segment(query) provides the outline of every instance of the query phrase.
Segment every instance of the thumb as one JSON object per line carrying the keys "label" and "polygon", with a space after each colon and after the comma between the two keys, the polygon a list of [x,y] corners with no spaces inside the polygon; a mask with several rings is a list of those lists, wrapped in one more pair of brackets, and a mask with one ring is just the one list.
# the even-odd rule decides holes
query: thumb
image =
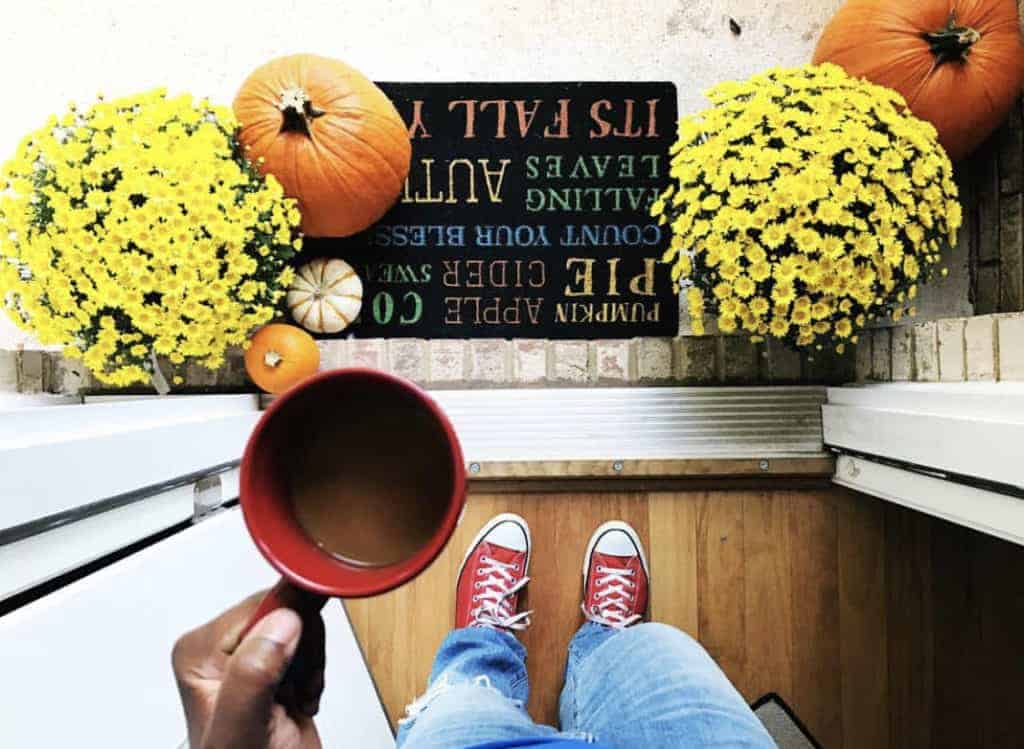
{"label": "thumb", "polygon": [[220,686],[206,744],[218,747],[265,747],[277,689],[296,651],[301,636],[302,624],[300,617],[289,609],[282,608],[272,612],[259,621],[242,641],[229,660]]}

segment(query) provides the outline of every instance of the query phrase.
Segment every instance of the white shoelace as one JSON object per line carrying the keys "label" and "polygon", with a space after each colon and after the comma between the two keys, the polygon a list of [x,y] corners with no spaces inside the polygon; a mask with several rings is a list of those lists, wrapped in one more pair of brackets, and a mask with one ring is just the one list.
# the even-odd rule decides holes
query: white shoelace
{"label": "white shoelace", "polygon": [[524,576],[516,581],[519,565],[515,563],[505,563],[483,555],[474,585],[475,592],[472,599],[475,607],[471,610],[472,626],[478,626],[514,630],[524,630],[529,626],[531,610],[515,614],[510,598],[529,582],[529,577]]}
{"label": "white shoelace", "polygon": [[635,578],[635,569],[616,569],[601,565],[597,565],[595,584],[597,590],[594,596],[595,602],[592,608],[588,609],[585,601],[581,606],[585,617],[590,621],[617,629],[623,629],[640,620],[641,614],[629,615],[631,605],[635,598],[635,594],[629,591],[635,590],[636,584],[631,578]]}

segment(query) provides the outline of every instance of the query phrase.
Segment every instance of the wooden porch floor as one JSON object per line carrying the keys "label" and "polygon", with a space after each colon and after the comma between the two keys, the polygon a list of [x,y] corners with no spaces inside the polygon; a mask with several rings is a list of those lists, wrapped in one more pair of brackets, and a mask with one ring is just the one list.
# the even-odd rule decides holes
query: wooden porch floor
{"label": "wooden porch floor", "polygon": [[591,530],[608,518],[631,521],[646,541],[652,567],[652,618],[675,625],[700,639],[749,701],[773,690],[787,700],[826,749],[949,747],[1020,747],[1023,739],[1018,714],[1024,676],[1024,549],[884,502],[836,488],[802,490],[589,494],[479,494],[471,497],[464,520],[444,555],[412,585],[378,598],[347,604],[392,721],[423,689],[434,653],[453,617],[453,579],[466,546],[483,522],[500,511],[518,512],[530,522],[535,546],[527,604],[536,610],[533,627],[522,637],[528,648],[532,691],[528,708],[536,720],[555,724],[566,646],[579,621],[580,559]]}

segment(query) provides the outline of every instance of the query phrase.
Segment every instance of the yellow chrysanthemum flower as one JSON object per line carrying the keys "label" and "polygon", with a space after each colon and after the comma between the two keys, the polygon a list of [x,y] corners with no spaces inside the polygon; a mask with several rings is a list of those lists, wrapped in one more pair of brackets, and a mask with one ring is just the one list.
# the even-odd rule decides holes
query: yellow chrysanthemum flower
{"label": "yellow chrysanthemum flower", "polygon": [[227,346],[243,344],[254,327],[272,318],[292,276],[287,262],[300,246],[296,231],[301,217],[293,200],[285,199],[277,180],[263,177],[239,155],[235,132],[237,125],[229,109],[157,90],[121,99],[97,102],[86,110],[74,108],[28,136],[2,171],[6,189],[0,195],[0,301],[17,325],[33,332],[44,344],[62,344],[66,355],[80,357],[100,381],[119,386],[150,380],[156,353],[178,365],[190,357],[208,366],[220,365]]}
{"label": "yellow chrysanthemum flower", "polygon": [[915,298],[917,286],[938,271],[944,242],[953,242],[963,219],[949,160],[939,144],[934,127],[912,116],[899,94],[851,77],[834,65],[770,70],[744,81],[723,83],[707,93],[713,107],[680,123],[678,140],[670,150],[672,183],[654,207],[673,235],[664,260],[674,266],[673,278],[698,290],[725,333],[743,327],[759,336],[769,334],[796,346],[844,345],[869,318],[902,314],[906,301]]}

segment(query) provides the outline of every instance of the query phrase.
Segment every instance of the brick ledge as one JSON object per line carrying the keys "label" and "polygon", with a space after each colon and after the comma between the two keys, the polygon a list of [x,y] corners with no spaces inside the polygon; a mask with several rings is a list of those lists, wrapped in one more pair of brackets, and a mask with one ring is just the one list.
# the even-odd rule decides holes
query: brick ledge
{"label": "brick ledge", "polygon": [[863,334],[856,352],[855,375],[858,382],[914,381],[919,382],[1024,381],[1024,313],[1000,313],[972,317],[944,319],[930,322],[876,329]]}
{"label": "brick ledge", "polygon": [[[744,336],[711,335],[620,340],[462,339],[355,339],[320,341],[322,369],[346,366],[364,366],[384,369],[433,388],[633,386],[668,384],[693,385],[796,384],[841,384],[854,378],[854,356],[823,353],[812,358],[787,349],[772,341],[753,344]],[[110,391],[83,371],[81,365],[52,351],[0,351],[0,391],[69,393]],[[184,390],[189,392],[250,390],[239,351],[231,352],[223,369],[213,373],[195,365],[186,368]]]}

